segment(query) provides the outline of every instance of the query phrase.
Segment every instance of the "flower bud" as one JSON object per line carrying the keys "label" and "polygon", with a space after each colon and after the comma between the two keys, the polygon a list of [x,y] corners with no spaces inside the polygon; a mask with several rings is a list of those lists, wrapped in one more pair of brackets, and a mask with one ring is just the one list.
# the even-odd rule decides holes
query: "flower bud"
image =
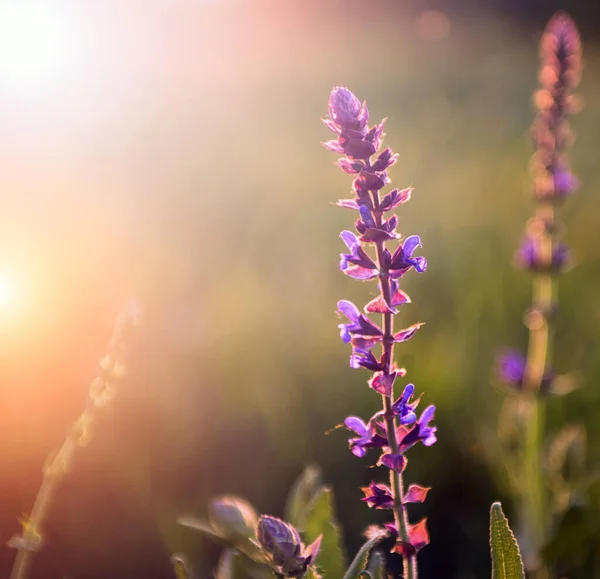
{"label": "flower bud", "polygon": [[262,551],[266,558],[270,561],[277,572],[287,578],[300,578],[304,576],[309,566],[315,561],[320,545],[321,537],[305,549],[298,532],[293,526],[275,517],[262,514],[257,525],[256,536]]}

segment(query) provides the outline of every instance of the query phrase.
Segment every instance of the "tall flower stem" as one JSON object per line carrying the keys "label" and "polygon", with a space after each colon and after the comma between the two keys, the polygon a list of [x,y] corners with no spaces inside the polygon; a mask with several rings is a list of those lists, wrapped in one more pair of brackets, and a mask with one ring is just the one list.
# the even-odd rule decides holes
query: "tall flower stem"
{"label": "tall flower stem", "polygon": [[[410,539],[408,518],[404,501],[404,486],[402,474],[393,468],[390,472],[390,485],[394,502],[393,507],[394,521],[399,532],[399,536],[402,541],[409,543]],[[399,451],[399,443],[397,435],[397,422],[392,408],[394,397],[393,391],[390,396],[382,394],[386,432],[392,454],[397,455]],[[384,375],[390,375],[391,363],[393,359],[394,342],[393,333],[393,313],[383,313],[382,317],[383,341],[383,356],[386,362],[383,371]],[[385,270],[383,256],[384,242],[377,242],[376,247],[377,261],[380,273],[379,277],[382,295],[385,303],[391,304],[391,295],[388,272]],[[415,554],[404,559],[404,579],[417,579],[418,573],[417,558]],[[380,198],[377,191],[371,191],[373,203],[375,223],[380,227],[382,223],[382,213],[379,209]]]}
{"label": "tall flower stem", "polygon": [[85,409],[76,420],[58,451],[49,457],[43,472],[43,479],[29,517],[22,522],[23,528],[22,534],[11,539],[8,544],[18,550],[9,579],[27,579],[33,553],[41,548],[43,541],[42,531],[55,494],[61,481],[68,473],[77,450],[89,442],[90,433],[99,412],[112,399],[116,382],[123,374],[125,367],[122,360],[123,349],[128,333],[135,323],[135,311],[132,305],[122,312],[117,319],[108,347],[108,353],[100,364],[101,371],[98,377],[92,381]]}
{"label": "tall flower stem", "polygon": [[[538,272],[534,275],[532,296],[533,308],[526,318],[526,323],[529,330],[529,339],[525,372],[525,387],[524,398],[527,418],[525,422],[523,468],[526,484],[525,492],[523,496],[523,516],[528,525],[529,540],[533,552],[538,553],[545,542],[545,534],[548,527],[546,489],[542,473],[541,457],[545,427],[545,402],[540,396],[543,380],[551,359],[553,331],[551,318],[555,298],[555,281],[551,272]],[[551,263],[556,243],[553,233],[556,228],[554,206],[550,203],[539,203],[535,218],[546,225],[540,235],[539,246],[539,257],[546,262]],[[537,579],[547,579],[549,572],[537,556],[533,572]]]}

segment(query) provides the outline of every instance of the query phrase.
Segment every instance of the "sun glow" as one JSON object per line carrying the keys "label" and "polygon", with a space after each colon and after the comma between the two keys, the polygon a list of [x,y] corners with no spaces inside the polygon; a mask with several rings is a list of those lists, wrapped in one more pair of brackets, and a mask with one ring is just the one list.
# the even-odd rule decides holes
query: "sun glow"
{"label": "sun glow", "polygon": [[0,271],[0,312],[13,310],[16,306],[18,301],[18,293],[16,283],[7,273]]}
{"label": "sun glow", "polygon": [[21,0],[4,0],[0,5],[0,84],[5,85],[36,85],[60,79],[64,76],[68,61],[68,48],[66,24],[63,14],[50,2],[25,2]]}

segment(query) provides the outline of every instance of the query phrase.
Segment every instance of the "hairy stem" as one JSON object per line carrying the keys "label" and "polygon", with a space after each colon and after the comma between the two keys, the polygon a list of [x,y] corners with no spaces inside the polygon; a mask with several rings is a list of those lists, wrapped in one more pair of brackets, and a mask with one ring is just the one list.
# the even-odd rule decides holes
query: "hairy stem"
{"label": "hairy stem", "polygon": [[[390,469],[390,486],[394,500],[393,511],[395,524],[401,540],[406,543],[410,543],[408,516],[404,502],[404,486],[402,474]],[[394,396],[392,391],[390,396],[382,395],[387,439],[392,454],[398,454],[399,448],[397,433],[397,423],[392,409]],[[383,356],[386,361],[383,375],[390,375],[393,356],[394,341],[393,336],[393,313],[383,313],[382,317],[383,321]],[[382,295],[386,304],[391,304],[390,286],[388,272],[383,269],[383,259],[384,243],[379,241],[376,245],[377,260],[380,272],[379,278],[381,285]],[[404,559],[404,579],[417,579],[418,575],[417,559],[416,554]],[[372,192],[375,219],[378,226],[382,224],[382,213],[379,209],[379,196],[377,192]]]}

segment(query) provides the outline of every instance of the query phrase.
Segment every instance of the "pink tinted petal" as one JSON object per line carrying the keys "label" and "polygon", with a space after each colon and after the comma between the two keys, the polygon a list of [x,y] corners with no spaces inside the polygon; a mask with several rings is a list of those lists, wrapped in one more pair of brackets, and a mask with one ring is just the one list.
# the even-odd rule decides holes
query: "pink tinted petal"
{"label": "pink tinted petal", "polygon": [[431,487],[422,487],[415,484],[411,484],[408,489],[404,497],[404,503],[423,503],[426,498],[427,494]]}
{"label": "pink tinted petal", "polygon": [[414,556],[416,553],[416,549],[412,544],[408,543],[398,540],[395,544],[391,551],[392,553],[396,553],[401,555],[402,557],[407,558]]}
{"label": "pink tinted petal", "polygon": [[339,144],[337,140],[330,140],[332,141],[322,142],[322,145],[327,149],[333,152],[339,153],[340,154],[344,154],[344,150],[343,146]]}
{"label": "pink tinted petal", "polygon": [[349,199],[344,199],[340,200],[336,203],[338,206],[357,210],[359,209],[359,205],[358,204],[355,200]]}
{"label": "pink tinted petal", "polygon": [[419,328],[425,324],[421,323],[417,323],[394,334],[394,342],[402,342],[412,338]]}
{"label": "pink tinted petal", "polygon": [[414,525],[409,525],[409,530],[410,542],[414,547],[418,551],[424,547],[429,544],[430,541],[426,525],[427,519],[425,518],[420,521]]}
{"label": "pink tinted petal", "polygon": [[395,379],[397,375],[394,371],[391,375],[377,374],[369,381],[369,386],[374,390],[380,394],[387,396],[391,396]]}
{"label": "pink tinted petal", "polygon": [[392,304],[393,306],[402,305],[407,303],[411,303],[411,300],[409,296],[405,292],[401,290],[397,290],[392,297]]}
{"label": "pink tinted petal", "polygon": [[365,311],[369,313],[396,313],[396,310],[389,307],[388,306],[381,295],[380,295],[369,302],[365,307]]}
{"label": "pink tinted petal", "polygon": [[340,128],[332,121],[328,119],[321,119],[325,126],[333,132],[339,134],[340,132]]}
{"label": "pink tinted petal", "polygon": [[379,274],[378,270],[369,269],[358,266],[351,266],[346,268],[343,272],[350,277],[361,280],[369,280],[374,278],[378,276]]}

